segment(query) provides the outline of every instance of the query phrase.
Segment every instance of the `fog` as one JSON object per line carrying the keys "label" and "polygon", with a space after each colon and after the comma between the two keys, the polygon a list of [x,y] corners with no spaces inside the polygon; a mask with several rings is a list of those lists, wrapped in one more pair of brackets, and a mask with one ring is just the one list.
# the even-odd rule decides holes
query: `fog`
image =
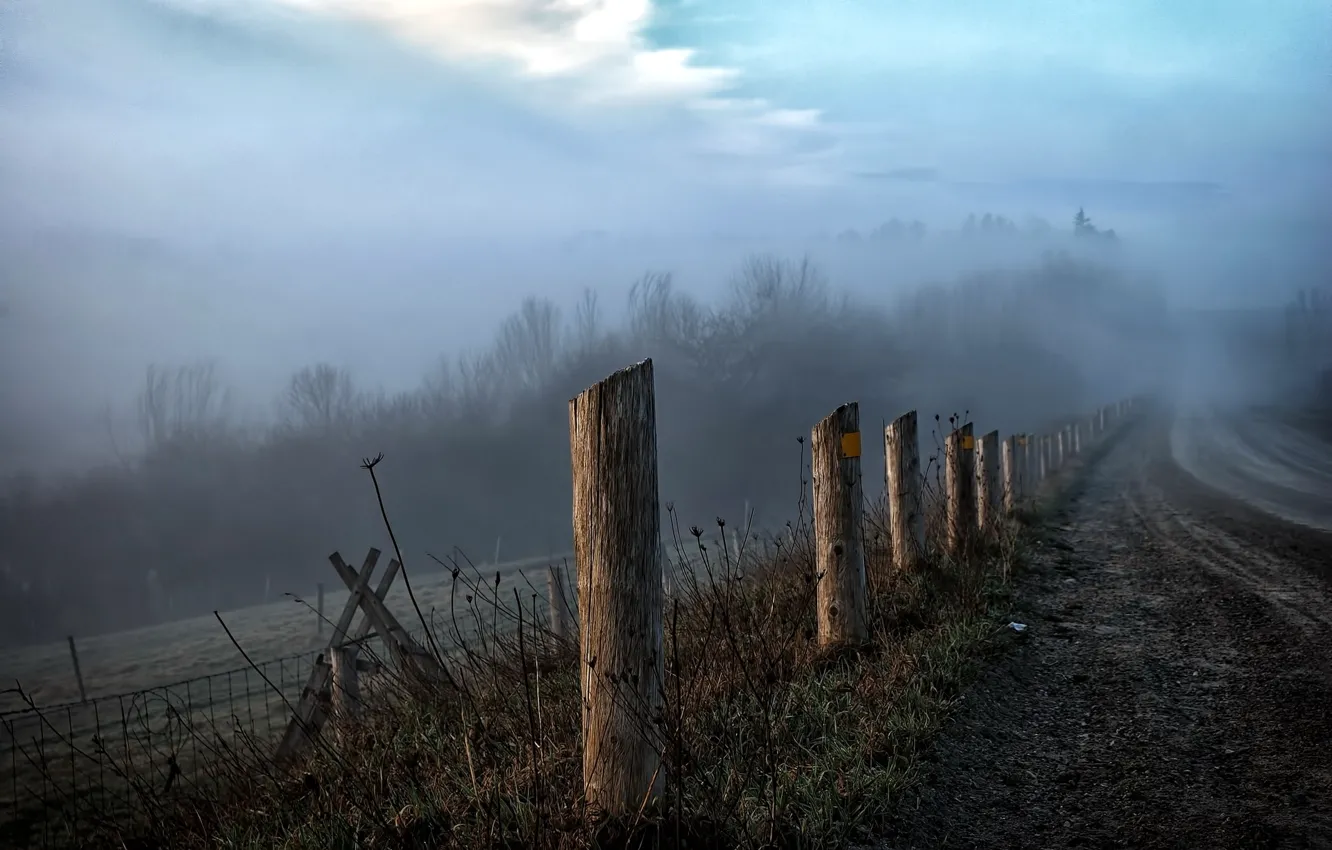
{"label": "fog", "polygon": [[1326,3],[1113,4],[1113,9],[1047,2],[948,5],[641,2],[436,4],[411,0],[48,0],[0,5],[0,559],[0,642],[125,627],[260,601],[264,584],[301,593],[327,577],[327,552],[387,544],[360,457],[384,451],[383,485],[412,569],[458,547],[484,560],[501,536],[506,558],[566,551],[570,534],[566,400],[610,371],[650,355],[656,360],[663,500],[700,525],[752,505],[760,522],[778,524],[795,513],[802,433],[840,402],[859,399],[867,429],[912,408],[927,416],[969,413],[983,430],[1026,431],[1137,390],[1265,402],[1303,393],[1309,377],[1280,356],[1281,311],[1297,291],[1332,281],[1332,84]]}

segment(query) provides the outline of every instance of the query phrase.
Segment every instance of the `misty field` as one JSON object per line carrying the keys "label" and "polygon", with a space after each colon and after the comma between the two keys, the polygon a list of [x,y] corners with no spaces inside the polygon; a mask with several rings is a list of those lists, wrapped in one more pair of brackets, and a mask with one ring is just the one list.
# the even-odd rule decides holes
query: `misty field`
{"label": "misty field", "polygon": [[[327,643],[332,627],[328,622],[318,635],[314,593],[220,614],[245,655],[237,648],[213,614],[128,631],[76,639],[81,669],[89,700],[138,691],[246,667],[246,655],[256,663],[317,650]],[[62,641],[6,652],[0,677],[12,687],[16,681],[39,708],[78,701],[79,695],[68,645]],[[474,626],[464,625],[473,617],[463,597],[466,588],[459,585],[459,598],[451,599],[455,585],[449,574],[435,570],[413,580],[412,587],[428,625],[442,628],[453,610],[460,614],[460,629],[467,634]],[[535,591],[545,599],[547,557],[539,557],[499,564],[501,598],[511,599],[514,588],[527,600]],[[400,575],[385,602],[408,630],[422,629]],[[337,578],[330,566],[325,599],[325,619],[335,622],[349,595],[345,588],[331,589]],[[9,691],[0,696],[0,714],[28,707],[17,692]],[[496,566],[476,567],[492,586]],[[343,556],[359,570],[363,552]],[[391,556],[384,554],[374,575],[382,574]]]}
{"label": "misty field", "polygon": [[[160,790],[178,781],[215,780],[214,763],[270,744],[286,727],[315,662],[350,594],[345,589],[325,592],[325,630],[318,634],[314,594],[222,614],[235,643],[213,615],[80,640],[78,648],[88,701],[81,703],[67,643],[46,644],[8,653],[1,676],[13,685],[0,694],[0,818],[22,831],[24,822],[43,823],[39,812],[62,802],[78,807],[80,796],[103,811],[134,788]],[[456,580],[450,572],[432,571],[411,584],[426,625],[418,617],[400,573],[385,602],[420,641],[427,627],[445,652],[483,632],[510,630],[500,602],[522,599],[524,609],[546,613],[547,557],[461,568]],[[385,571],[390,556],[383,554],[371,585]],[[363,554],[347,558],[359,569]],[[370,649],[383,655],[376,641]]]}
{"label": "misty field", "polygon": [[[180,781],[208,787],[218,783],[228,764],[266,750],[285,731],[317,658],[331,637],[332,621],[318,634],[313,594],[222,614],[227,630],[212,615],[84,639],[78,647],[88,700],[81,704],[67,643],[47,644],[13,652],[5,659],[4,677],[17,685],[0,695],[0,821],[0,838],[20,844],[47,837],[28,831],[52,828],[41,812],[60,805],[73,814],[85,807],[101,813],[127,807],[134,795],[160,793]],[[566,555],[460,567],[457,577],[447,571],[432,571],[411,584],[425,622],[423,627],[400,573],[385,602],[422,644],[428,630],[442,653],[479,646],[479,638],[515,629],[515,599],[523,605],[524,617],[548,617],[548,564],[564,564]],[[335,622],[349,596],[345,589],[325,595],[325,618]],[[667,575],[675,575],[685,559],[679,551],[667,558]],[[372,585],[386,568],[390,556],[382,554]],[[368,645],[380,658],[388,656],[377,640]]]}

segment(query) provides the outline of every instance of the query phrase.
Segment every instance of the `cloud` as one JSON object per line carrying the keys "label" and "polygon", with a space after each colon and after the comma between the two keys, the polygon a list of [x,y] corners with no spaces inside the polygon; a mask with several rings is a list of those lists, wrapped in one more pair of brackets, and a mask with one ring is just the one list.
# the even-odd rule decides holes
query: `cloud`
{"label": "cloud", "polygon": [[657,100],[689,100],[719,95],[732,85],[740,72],[734,68],[699,64],[693,49],[653,47],[642,35],[653,19],[653,6],[649,0],[499,0],[442,3],[435,0],[272,0],[304,12],[370,22],[447,62],[505,63],[521,75],[541,80],[559,80],[576,83],[566,89],[584,104],[630,103]]}

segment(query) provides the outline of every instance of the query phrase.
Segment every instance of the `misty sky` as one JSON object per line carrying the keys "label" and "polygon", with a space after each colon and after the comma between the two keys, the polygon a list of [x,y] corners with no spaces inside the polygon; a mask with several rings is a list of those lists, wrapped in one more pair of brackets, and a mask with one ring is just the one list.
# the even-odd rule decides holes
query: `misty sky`
{"label": "misty sky", "polygon": [[[1299,243],[1327,221],[1332,185],[1332,9],[1326,0],[1199,0],[860,2],[573,0],[11,0],[0,5],[0,292],[27,319],[6,350],[99,383],[98,403],[124,394],[147,360],[207,356],[286,369],[344,351],[357,305],[380,304],[379,318],[439,329],[434,351],[477,341],[536,284],[509,269],[520,249],[491,250],[489,239],[540,241],[597,229],[692,238],[717,232],[776,235],[872,227],[894,215],[952,227],[970,210],[1044,216],[1062,226],[1078,204],[1122,230],[1243,228],[1255,220]],[[419,374],[431,347],[420,341],[369,370],[378,379],[396,367]],[[567,291],[604,282],[591,274],[544,270]],[[443,276],[431,264],[445,244],[468,255]],[[1291,251],[1267,241],[1245,255],[1257,267]],[[316,299],[325,326],[292,326]],[[631,256],[613,274],[641,271],[648,258]],[[449,311],[424,319],[422,309],[445,302]],[[358,266],[348,248],[366,248]]]}
{"label": "misty sky", "polygon": [[[568,0],[564,2],[399,0],[19,0],[0,11],[5,50],[0,85],[0,161],[7,222],[91,225],[153,234],[187,224],[209,235],[267,236],[291,217],[329,231],[448,231],[457,235],[632,227],[703,232],[736,226],[735,215],[762,215],[767,226],[852,226],[886,197],[925,198],[942,207],[973,183],[1027,184],[1031,206],[1063,208],[1060,196],[1111,194],[1079,182],[1209,183],[1239,194],[1261,183],[1295,195],[1329,178],[1327,130],[1332,108],[1332,6],[1318,0],[1124,0],[1111,3],[966,0],[945,3]],[[1187,205],[1202,187],[1165,185],[1113,202],[1159,212]]]}

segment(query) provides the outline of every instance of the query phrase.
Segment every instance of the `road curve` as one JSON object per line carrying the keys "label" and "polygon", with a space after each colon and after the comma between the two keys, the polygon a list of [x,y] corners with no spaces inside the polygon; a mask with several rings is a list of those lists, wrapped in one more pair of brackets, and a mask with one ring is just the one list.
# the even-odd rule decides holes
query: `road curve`
{"label": "road curve", "polygon": [[1178,465],[1206,485],[1273,516],[1317,530],[1332,532],[1332,427],[1327,420],[1308,415],[1282,414],[1272,410],[1193,407],[1177,411],[1170,431],[1171,451]]}

